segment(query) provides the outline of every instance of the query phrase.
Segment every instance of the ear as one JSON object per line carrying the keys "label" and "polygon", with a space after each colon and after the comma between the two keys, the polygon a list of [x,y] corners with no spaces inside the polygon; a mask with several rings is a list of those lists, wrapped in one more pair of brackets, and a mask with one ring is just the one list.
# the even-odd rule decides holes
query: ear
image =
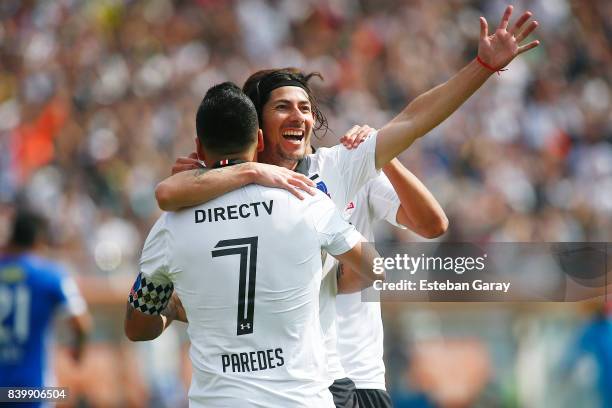
{"label": "ear", "polygon": [[198,160],[205,162],[205,152],[203,148],[201,142],[200,144],[199,138],[196,137],[195,139],[196,145],[196,151],[198,158]]}
{"label": "ear", "polygon": [[262,129],[258,129],[257,140],[257,152],[262,152],[264,149],[264,142],[263,133]]}

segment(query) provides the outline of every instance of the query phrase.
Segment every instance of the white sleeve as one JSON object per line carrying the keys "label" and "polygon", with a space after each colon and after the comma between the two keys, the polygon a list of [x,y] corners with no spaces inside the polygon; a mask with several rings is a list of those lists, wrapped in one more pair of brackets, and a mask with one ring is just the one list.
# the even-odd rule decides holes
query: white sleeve
{"label": "white sleeve", "polygon": [[174,288],[172,281],[169,276],[170,263],[169,260],[169,252],[171,249],[171,241],[169,232],[166,227],[166,222],[167,214],[164,214],[155,224],[146,239],[140,261],[140,271],[136,280],[130,292],[128,301],[135,309],[147,314],[154,315],[158,315],[164,310],[168,303]]}
{"label": "white sleeve", "polygon": [[75,280],[69,274],[63,274],[60,279],[60,286],[65,298],[65,302],[62,307],[62,313],[71,316],[77,316],[83,314],[87,311],[87,305],[80,292]]}
{"label": "white sleeve", "polygon": [[318,193],[311,201],[309,205],[310,212],[318,237],[321,248],[333,255],[340,255],[352,249],[357,243],[363,239],[361,235],[353,226],[343,219],[333,202],[324,193]]}
{"label": "white sleeve", "polygon": [[334,165],[338,168],[341,177],[347,189],[347,195],[348,201],[352,200],[360,189],[369,181],[380,175],[380,170],[376,169],[375,162],[375,151],[376,147],[377,131],[375,131],[362,143],[355,149],[347,149],[342,145],[337,145],[329,149],[332,154],[332,160],[334,160]]}
{"label": "white sleeve", "polygon": [[374,220],[384,220],[397,227],[405,229],[406,227],[397,222],[397,213],[401,203],[391,183],[384,173],[379,175],[376,179],[370,182],[367,187],[368,189],[368,199],[370,210]]}

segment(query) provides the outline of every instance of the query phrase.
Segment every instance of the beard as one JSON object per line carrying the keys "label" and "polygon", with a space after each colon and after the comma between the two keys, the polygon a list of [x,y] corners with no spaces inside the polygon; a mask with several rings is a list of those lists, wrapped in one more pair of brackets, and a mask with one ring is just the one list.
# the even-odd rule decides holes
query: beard
{"label": "beard", "polygon": [[275,154],[280,160],[285,161],[291,161],[296,162],[303,159],[306,155],[306,149],[305,147],[301,153],[289,153],[284,151],[280,146],[281,145],[277,145]]}
{"label": "beard", "polygon": [[310,153],[309,142],[310,144],[310,134],[306,137],[302,148],[298,150],[290,152],[283,150],[280,143],[276,144],[266,143],[265,134],[264,132],[264,150],[259,155],[259,161],[269,164],[272,164],[290,169],[294,169],[298,162]]}

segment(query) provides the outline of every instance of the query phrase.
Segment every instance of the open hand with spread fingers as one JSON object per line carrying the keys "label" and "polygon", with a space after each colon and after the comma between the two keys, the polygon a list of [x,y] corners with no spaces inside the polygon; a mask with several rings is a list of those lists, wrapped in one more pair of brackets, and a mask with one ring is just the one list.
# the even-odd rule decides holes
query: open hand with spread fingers
{"label": "open hand with spread fingers", "polygon": [[247,164],[255,171],[255,177],[253,182],[257,184],[269,187],[282,188],[288,191],[302,201],[304,198],[302,191],[312,195],[316,194],[316,184],[310,179],[304,175],[280,166],[273,165],[262,163],[252,162]]}
{"label": "open hand with spread fingers", "polygon": [[529,50],[534,48],[539,45],[539,41],[535,40],[523,45],[519,44],[537,28],[538,24],[536,20],[527,23],[532,16],[531,12],[527,11],[508,29],[509,22],[513,10],[513,6],[508,6],[505,11],[498,26],[492,35],[488,35],[488,23],[484,17],[480,17],[480,35],[478,51],[478,55],[480,62],[492,71],[499,71],[507,65],[518,55]]}

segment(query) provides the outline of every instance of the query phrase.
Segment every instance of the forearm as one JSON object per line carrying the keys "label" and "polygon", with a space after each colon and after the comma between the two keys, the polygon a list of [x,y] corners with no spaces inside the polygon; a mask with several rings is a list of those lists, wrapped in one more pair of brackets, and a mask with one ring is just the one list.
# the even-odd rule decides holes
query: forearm
{"label": "forearm", "polygon": [[423,183],[413,174],[400,163],[396,158],[382,168],[391,183],[401,203],[397,213],[397,222],[405,226],[416,233],[426,238],[434,238],[444,233],[448,227],[448,220],[442,208],[435,198]]}
{"label": "forearm", "polygon": [[158,337],[169,326],[172,321],[172,319],[162,314],[160,315],[148,315],[134,309],[134,307],[128,303],[124,325],[124,329],[127,337],[133,341],[143,341],[152,340]]}
{"label": "forearm", "polygon": [[349,294],[358,292],[372,285],[373,280],[365,277],[360,274],[353,269],[341,263],[338,268],[337,277],[337,288],[339,294]]}
{"label": "forearm", "polygon": [[374,261],[379,255],[374,246],[362,241],[345,254],[335,256],[341,263],[338,270],[337,280],[338,288],[338,293],[351,293],[359,291],[370,286],[376,279],[384,280],[384,274],[376,274],[373,269]]}
{"label": "forearm", "polygon": [[255,173],[251,162],[237,165],[215,169],[200,169],[178,173],[164,180],[157,185],[155,193],[159,208],[165,211],[174,211],[206,202],[253,182]]}
{"label": "forearm", "polygon": [[180,299],[175,292],[173,292],[170,299],[168,304],[162,313],[162,315],[166,316],[168,320],[166,327],[173,321],[175,320],[183,322],[188,324],[188,320],[184,308]]}
{"label": "forearm", "polygon": [[485,83],[492,73],[474,60],[446,82],[426,92],[415,99],[396,117],[379,131],[376,149],[376,168],[381,168],[399,154],[410,146],[415,140],[424,135],[442,122],[454,112],[477,90]]}
{"label": "forearm", "polygon": [[81,313],[83,314],[76,315],[69,318],[69,324],[73,334],[71,348],[73,357],[76,361],[80,361],[91,329],[91,316],[87,313]]}

